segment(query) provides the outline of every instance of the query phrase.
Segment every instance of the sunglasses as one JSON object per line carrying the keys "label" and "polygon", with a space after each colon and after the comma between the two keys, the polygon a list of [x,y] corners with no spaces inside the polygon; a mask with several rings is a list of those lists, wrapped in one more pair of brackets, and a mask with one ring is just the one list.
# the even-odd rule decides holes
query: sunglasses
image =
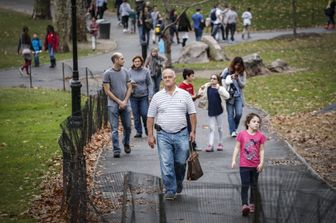
{"label": "sunglasses", "polygon": [[210,80],[217,80],[217,78],[215,78],[211,77]]}

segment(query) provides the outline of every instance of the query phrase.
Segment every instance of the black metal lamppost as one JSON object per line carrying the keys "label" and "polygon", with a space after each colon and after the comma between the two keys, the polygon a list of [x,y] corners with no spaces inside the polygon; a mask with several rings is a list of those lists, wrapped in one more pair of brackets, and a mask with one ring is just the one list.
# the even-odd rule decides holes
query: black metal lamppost
{"label": "black metal lamppost", "polygon": [[77,25],[76,4],[76,0],[71,0],[71,4],[72,12],[71,16],[72,20],[72,34],[73,56],[73,75],[72,80],[70,86],[71,86],[72,102],[72,111],[71,122],[73,127],[77,127],[81,126],[82,121],[81,114],[81,88],[82,84],[79,80],[78,65],[77,42]]}

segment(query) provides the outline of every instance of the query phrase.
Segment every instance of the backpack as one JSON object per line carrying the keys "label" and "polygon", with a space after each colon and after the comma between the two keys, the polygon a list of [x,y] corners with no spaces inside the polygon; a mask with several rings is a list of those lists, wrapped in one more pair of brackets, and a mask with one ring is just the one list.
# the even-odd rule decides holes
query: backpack
{"label": "backpack", "polygon": [[[234,98],[235,91],[237,91],[236,86],[235,88],[234,84],[229,84],[231,85],[227,86],[227,91],[228,91],[230,95],[230,99]],[[223,79],[225,82],[226,77],[231,74],[230,73],[230,72],[228,68],[225,68],[222,73],[221,75],[222,81],[223,83]]]}
{"label": "backpack", "polygon": [[230,72],[228,68],[226,68],[222,71],[221,78],[223,80],[225,80],[228,75],[230,75]]}
{"label": "backpack", "polygon": [[213,21],[217,20],[217,16],[216,13],[217,9],[216,8],[212,10],[210,14],[210,19]]}

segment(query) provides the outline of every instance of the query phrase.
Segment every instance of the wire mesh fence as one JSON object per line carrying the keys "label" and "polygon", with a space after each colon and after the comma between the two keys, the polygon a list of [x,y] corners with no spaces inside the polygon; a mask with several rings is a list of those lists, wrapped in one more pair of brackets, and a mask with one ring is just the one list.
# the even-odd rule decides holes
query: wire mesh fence
{"label": "wire mesh fence", "polygon": [[86,222],[87,216],[87,207],[88,199],[87,194],[86,171],[86,163],[83,151],[84,146],[90,141],[92,135],[105,124],[107,124],[107,98],[101,89],[96,95],[90,95],[81,112],[82,122],[81,127],[76,127],[72,125],[71,117],[68,117],[61,125],[62,132],[58,142],[61,148],[63,155],[63,179],[64,201],[66,205],[69,218],[69,221],[74,222]]}
{"label": "wire mesh fence", "polygon": [[[88,67],[80,67],[78,68],[79,80],[81,81],[82,87],[82,93],[88,95],[94,95],[101,87],[101,75],[94,74],[93,70],[92,72]],[[70,82],[72,78],[73,72],[73,70],[71,66],[65,63],[62,63],[62,71],[63,89],[64,91],[69,90],[70,90]]]}
{"label": "wire mesh fence", "polygon": [[247,217],[241,217],[241,193],[240,176],[237,170],[223,174],[226,183],[194,182],[185,181],[183,191],[174,202],[165,202],[163,194],[162,182],[159,177],[141,173],[125,172],[111,173],[94,177],[94,189],[91,195],[87,190],[85,158],[83,154],[83,148],[90,140],[92,135],[103,126],[107,124],[108,119],[106,96],[101,89],[96,95],[90,95],[82,110],[82,126],[77,128],[72,127],[70,117],[61,124],[62,132],[59,142],[63,153],[63,176],[64,198],[70,222],[158,222],[162,223],[169,222],[196,222],[276,222],[299,222],[333,222],[336,217],[336,192],[325,184],[311,175],[301,163],[289,162],[287,166],[272,166],[270,161],[260,176],[256,194],[256,211]]}
{"label": "wire mesh fence", "polygon": [[301,167],[296,168],[290,167],[266,167],[259,181],[257,189],[256,210],[246,218],[241,215],[241,189],[239,173],[233,172],[222,176],[229,179],[230,183],[206,183],[185,181],[183,191],[175,201],[164,201],[160,178],[140,173],[128,172],[111,173],[96,177],[94,195],[102,197],[110,203],[102,209],[97,208],[96,214],[100,217],[100,222],[191,222],[195,223],[202,222],[220,223],[225,222],[291,222],[295,223],[304,222],[334,222],[336,215],[336,192],[308,173]]}

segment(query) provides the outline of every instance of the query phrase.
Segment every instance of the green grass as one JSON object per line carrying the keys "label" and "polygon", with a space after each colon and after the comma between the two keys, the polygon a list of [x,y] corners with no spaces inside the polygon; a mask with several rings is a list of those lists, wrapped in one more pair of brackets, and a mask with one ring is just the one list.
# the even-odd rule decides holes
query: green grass
{"label": "green grass", "polygon": [[207,63],[203,63],[185,64],[173,64],[174,68],[174,69],[181,70],[181,72],[184,68],[188,68],[196,70],[219,70],[223,69],[224,64],[228,64],[228,62],[222,62],[210,61]]}
{"label": "green grass", "polygon": [[323,35],[322,37],[314,37],[298,39],[272,40],[253,42],[229,47],[225,50],[231,58],[235,55],[245,55],[258,52],[265,64],[269,64],[273,61],[279,58],[289,63],[290,67],[294,69],[303,69],[299,71],[289,74],[275,74],[250,78],[245,91],[247,102],[255,106],[262,108],[272,115],[281,114],[290,114],[298,112],[318,110],[332,103],[336,103],[336,78],[335,74],[336,66],[335,62],[336,52],[334,47],[336,43],[336,33]]}
{"label": "green grass", "polygon": [[57,141],[61,131],[59,125],[70,113],[71,107],[70,94],[65,92],[50,90],[38,90],[18,88],[13,88],[9,89],[0,89],[0,118],[1,122],[0,131],[0,174],[1,178],[0,187],[0,211],[1,215],[7,214],[7,217],[0,217],[0,222],[35,222],[27,216],[19,214],[26,210],[33,196],[40,193],[39,186],[46,172],[52,164],[55,157],[60,157],[61,151],[58,145]]}
{"label": "green grass", "polygon": [[[43,44],[45,36],[46,30],[47,25],[52,23],[51,20],[35,20],[29,15],[0,8],[0,26],[5,28],[0,33],[0,53],[1,57],[0,64],[0,68],[15,67],[19,66],[23,63],[23,59],[21,55],[17,55],[17,49],[19,38],[21,34],[23,25],[29,26],[29,33],[32,39],[33,33],[37,33]],[[72,52],[67,53],[57,53],[56,57],[58,61],[59,60],[69,59],[72,58]],[[49,63],[49,58],[48,53],[44,51],[40,55],[40,59],[42,64]],[[92,54],[92,50],[88,49],[78,49],[79,56],[84,56]]]}
{"label": "green grass", "polygon": [[[59,157],[61,152],[57,143],[57,139],[60,133],[59,125],[70,113],[70,95],[59,91],[22,89],[0,89],[0,118],[1,122],[0,131],[0,174],[1,178],[0,187],[0,215],[8,214],[8,217],[0,217],[0,222],[34,222],[34,220],[19,214],[26,210],[34,195],[39,193],[39,184],[52,162],[52,157]],[[291,74],[275,74],[250,78],[245,90],[246,99],[248,103],[263,109],[272,115],[283,114],[290,114],[305,111],[313,111],[332,103],[336,103],[336,77],[334,73],[336,66],[335,62],[336,54],[336,33],[321,36],[294,40],[290,39],[258,41],[225,47],[225,51],[230,58],[258,52],[267,65],[277,58],[285,60],[293,69],[305,69]],[[29,25],[31,31],[43,35],[48,21],[34,21],[29,16],[0,9],[0,25],[6,27],[5,31],[0,33],[0,51],[2,55],[0,62],[0,68],[11,66],[16,66],[22,62],[22,57],[16,55],[17,38],[23,24]],[[256,7],[251,5],[255,13],[255,27],[259,26],[258,21],[259,17],[264,19],[265,28],[282,28],[278,23],[283,23],[282,17],[290,15],[282,12],[288,5],[290,1],[266,1],[254,0],[254,4],[259,4],[260,10],[260,16]],[[207,64],[192,64],[188,65],[191,69],[200,70],[222,69],[227,66],[229,62],[211,62]],[[269,26],[274,19],[273,17],[266,21],[264,16],[267,16],[267,3],[277,8],[277,4],[281,4],[279,19],[273,26]],[[319,7],[325,4],[325,2],[312,1],[305,1],[305,6],[308,10],[314,4],[318,5],[315,9],[322,12]],[[196,89],[209,80],[197,78],[194,84]],[[318,19],[313,24],[306,15],[306,22],[310,25],[318,24],[323,19]],[[57,58],[70,58],[71,54],[59,54]],[[248,5],[252,0],[242,0],[240,5]],[[178,65],[174,67],[180,69],[187,65]],[[181,75],[178,75],[177,83],[182,81]],[[298,0],[298,4],[303,4],[303,0]],[[262,4],[266,4],[263,9]],[[9,26],[7,24],[17,24]]]}
{"label": "green grass", "polygon": [[[263,40],[235,45],[226,47],[225,51],[229,58],[237,56],[243,56],[254,53],[259,53],[265,64],[269,64],[273,61],[279,58],[287,62],[294,72],[290,73],[274,74],[249,78],[245,90],[245,95],[247,103],[263,109],[272,115],[283,114],[290,114],[298,112],[304,112],[317,110],[336,102],[336,78],[335,74],[336,66],[335,62],[336,54],[335,46],[336,44],[336,33],[331,34],[326,34],[319,37],[314,37],[294,39],[270,40]],[[189,69],[202,70],[223,69],[228,66],[229,62],[211,62],[206,64],[188,64]],[[179,70],[187,65],[181,64],[177,64],[173,66]]]}
{"label": "green grass", "polygon": [[[0,26],[5,27],[3,32],[0,32],[0,53],[2,57],[0,61],[0,68],[12,67],[17,66],[22,63],[22,56],[17,55],[17,49],[18,39],[23,25],[27,25],[30,29],[31,36],[35,31],[43,41],[44,38],[46,26],[52,22],[49,20],[34,20],[28,15],[3,9],[0,8]],[[274,1],[274,0],[233,0],[229,2],[236,6],[239,17],[248,5],[252,8],[253,18],[252,30],[258,30],[279,29],[291,27],[291,1],[285,0]],[[308,27],[325,24],[326,20],[323,11],[327,1],[304,0],[297,0],[298,23],[298,27]],[[185,7],[196,1],[187,0],[182,3],[176,0],[169,0],[169,7],[177,6],[176,7],[179,12]],[[203,15],[208,15],[211,8],[216,1],[213,0],[201,5]],[[57,53],[57,59],[60,60],[72,58],[72,53]],[[41,55],[41,63],[49,63],[48,53],[44,52]],[[90,49],[79,49],[79,56],[88,55],[92,53]],[[153,5],[157,5],[159,10],[163,11],[163,6],[162,1],[156,0],[152,0]],[[108,10],[115,11],[113,1],[109,0]],[[188,12],[190,17],[194,12],[192,7]],[[240,23],[238,25],[238,31],[242,28]],[[131,4],[134,9],[132,0]]]}

